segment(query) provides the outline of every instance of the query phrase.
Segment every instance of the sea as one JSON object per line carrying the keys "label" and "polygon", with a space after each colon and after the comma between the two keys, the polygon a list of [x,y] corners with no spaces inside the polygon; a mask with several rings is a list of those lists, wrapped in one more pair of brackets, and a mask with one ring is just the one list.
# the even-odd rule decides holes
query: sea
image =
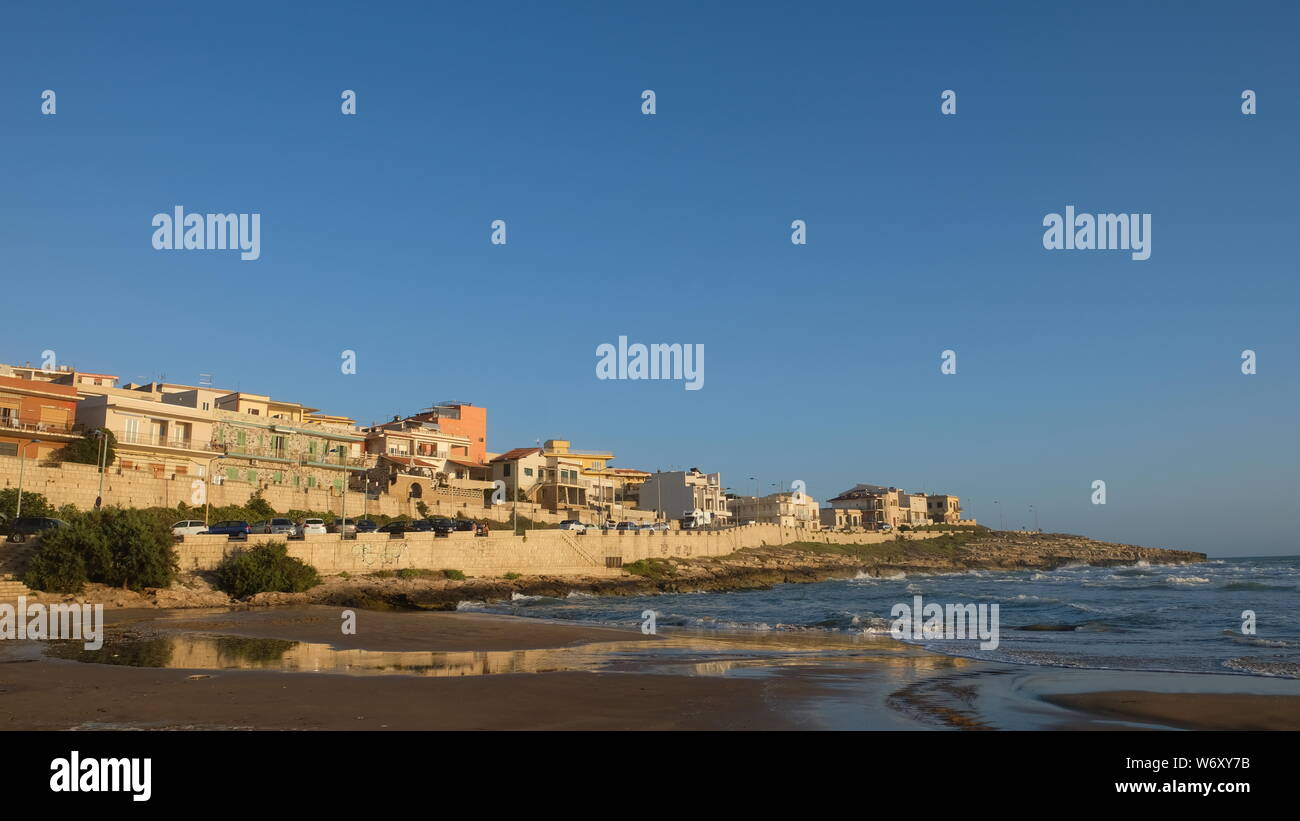
{"label": "sea", "polygon": [[1197,673],[1300,679],[1300,556],[1213,559],[1203,563],[1174,565],[1146,564],[1120,567],[1068,566],[1054,570],[986,571],[941,574],[911,573],[781,585],[766,590],[670,593],[630,597],[599,597],[575,592],[564,598],[519,596],[508,602],[462,602],[458,609],[641,629],[645,611],[653,611],[656,630],[667,632],[788,632],[890,635],[894,605],[913,605],[918,594],[926,604],[999,605],[998,647],[981,650],[979,639],[920,639],[910,642],[940,654],[994,662],[1061,668]]}

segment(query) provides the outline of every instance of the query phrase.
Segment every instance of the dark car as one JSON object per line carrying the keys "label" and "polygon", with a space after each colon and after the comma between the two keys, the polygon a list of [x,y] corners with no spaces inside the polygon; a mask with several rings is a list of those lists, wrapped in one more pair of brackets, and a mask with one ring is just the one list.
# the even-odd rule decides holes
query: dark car
{"label": "dark car", "polygon": [[460,532],[477,532],[478,528],[478,523],[472,520],[466,519],[454,520],[454,530]]}
{"label": "dark car", "polygon": [[43,531],[69,526],[65,521],[48,517],[19,517],[7,525],[6,529],[8,533],[7,540],[11,542],[23,542],[32,537],[38,537]]}
{"label": "dark car", "polygon": [[252,529],[248,521],[238,520],[230,520],[214,523],[208,527],[207,534],[212,535],[226,535],[233,540],[247,540]]}
{"label": "dark car", "polygon": [[401,534],[415,529],[413,522],[403,521],[398,520],[388,523],[381,527],[377,528],[377,532],[392,534]]}
{"label": "dark car", "polygon": [[436,517],[431,521],[433,533],[437,536],[444,537],[448,535],[457,528],[456,520],[443,517]]}
{"label": "dark car", "polygon": [[378,527],[374,521],[366,519],[356,520],[355,527],[357,533],[365,533],[376,532]]}

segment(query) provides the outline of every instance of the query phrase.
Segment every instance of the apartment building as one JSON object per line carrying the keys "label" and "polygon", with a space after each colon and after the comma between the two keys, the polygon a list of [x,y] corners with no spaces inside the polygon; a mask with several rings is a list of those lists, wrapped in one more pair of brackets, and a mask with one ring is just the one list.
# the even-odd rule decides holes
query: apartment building
{"label": "apartment building", "polygon": [[463,457],[459,455],[452,457],[476,466],[487,465],[487,408],[463,402],[450,400],[439,403],[412,416],[412,420],[435,423],[445,433],[466,437],[469,444]]}
{"label": "apartment building", "polygon": [[206,466],[221,453],[213,444],[214,421],[212,412],[182,405],[161,402],[156,396],[144,395],[135,396],[123,391],[123,395],[92,395],[82,398],[77,405],[77,421],[84,429],[107,428],[116,438],[116,467],[122,471],[147,471],[157,478],[170,478],[189,475],[206,476]]}
{"label": "apartment building", "polygon": [[863,529],[863,511],[855,508],[840,508],[828,507],[819,509],[819,518],[822,529],[837,530],[837,531]]}
{"label": "apartment building", "polygon": [[687,471],[655,472],[640,487],[638,507],[643,510],[654,510],[662,519],[680,519],[688,513],[705,513],[716,523],[727,523],[732,519],[721,482],[719,473],[705,474],[696,467]]}
{"label": "apartment building", "polygon": [[589,503],[588,493],[593,487],[591,480],[582,478],[583,461],[572,455],[538,447],[513,449],[491,459],[492,479],[503,481],[507,489],[506,498],[512,500],[517,498],[538,504],[554,512],[570,508],[586,508]]}
{"label": "apartment building", "polygon": [[470,459],[473,443],[469,436],[445,431],[441,423],[430,421],[421,414],[405,418],[396,416],[389,422],[364,428],[366,452],[377,459],[375,466],[369,470],[366,478],[369,490],[384,490],[411,498],[422,498],[426,490],[443,489],[455,487],[483,489],[489,486],[489,468]]}
{"label": "apartment building", "polygon": [[903,525],[922,526],[930,523],[928,496],[922,493],[910,494],[896,487],[865,484],[859,484],[829,500],[830,507],[838,509],[853,509],[862,511],[864,526],[870,529],[878,529],[885,525],[896,528]]}
{"label": "apartment building", "polygon": [[77,392],[74,386],[7,375],[0,375],[0,456],[21,456],[31,459],[45,458],[69,443],[81,438],[81,431],[76,422]]}
{"label": "apartment building", "polygon": [[736,496],[728,499],[732,521],[737,524],[776,524],[786,527],[801,527],[818,530],[821,522],[818,503],[809,495],[786,492],[779,492],[760,497],[750,496]]}
{"label": "apartment building", "polygon": [[938,523],[954,524],[962,520],[962,512],[959,497],[946,494],[932,494],[927,496],[928,515],[933,522]]}

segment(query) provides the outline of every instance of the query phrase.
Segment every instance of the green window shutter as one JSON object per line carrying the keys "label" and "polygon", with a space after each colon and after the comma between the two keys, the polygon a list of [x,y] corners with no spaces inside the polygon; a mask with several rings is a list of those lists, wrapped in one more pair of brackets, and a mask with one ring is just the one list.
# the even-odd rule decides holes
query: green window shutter
{"label": "green window shutter", "polygon": [[239,475],[238,469],[234,468],[228,468],[226,472],[227,480],[238,481]]}
{"label": "green window shutter", "polygon": [[283,483],[282,482],[283,473],[280,471],[275,471],[273,474],[273,482],[277,484]]}
{"label": "green window shutter", "polygon": [[316,476],[308,476],[308,487],[313,489],[316,485]]}
{"label": "green window shutter", "polygon": [[246,481],[252,482],[256,482],[257,475],[254,470],[250,470],[246,471]]}
{"label": "green window shutter", "polygon": [[300,485],[301,477],[296,472],[293,476],[293,484],[296,488]]}
{"label": "green window shutter", "polygon": [[342,491],[343,487],[343,483],[341,479],[337,479],[333,481],[333,485],[336,490]]}
{"label": "green window shutter", "polygon": [[243,431],[237,431],[237,445],[241,447],[246,446],[246,433]]}

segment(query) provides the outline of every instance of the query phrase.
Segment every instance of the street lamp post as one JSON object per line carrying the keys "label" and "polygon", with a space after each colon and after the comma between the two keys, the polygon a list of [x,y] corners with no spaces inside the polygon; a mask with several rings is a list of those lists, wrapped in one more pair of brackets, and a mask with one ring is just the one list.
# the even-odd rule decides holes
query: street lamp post
{"label": "street lamp post", "polygon": [[204,524],[205,528],[209,525],[210,511],[210,494],[208,486],[211,484],[213,463],[218,460],[227,458],[225,454],[220,454],[209,459],[206,467],[204,480],[205,484],[204,488],[205,514]]}
{"label": "street lamp post", "polygon": [[95,509],[100,509],[102,502],[104,475],[106,467],[107,433],[102,429],[96,429],[96,436],[100,440],[99,469],[99,484],[96,501]]}
{"label": "street lamp post", "polygon": [[[345,526],[346,528],[346,503],[348,482],[345,469],[345,475],[342,488],[341,519],[338,528],[339,529],[340,541],[346,539]],[[340,462],[344,464],[346,457],[346,451],[345,446],[339,445],[331,451],[338,453],[340,457]]]}
{"label": "street lamp post", "polygon": [[[16,506],[15,519],[19,518],[21,514],[21,510],[23,490],[23,480],[27,446],[24,446],[20,455],[20,468]],[[37,445],[42,441],[39,439],[32,439],[27,445]]]}

